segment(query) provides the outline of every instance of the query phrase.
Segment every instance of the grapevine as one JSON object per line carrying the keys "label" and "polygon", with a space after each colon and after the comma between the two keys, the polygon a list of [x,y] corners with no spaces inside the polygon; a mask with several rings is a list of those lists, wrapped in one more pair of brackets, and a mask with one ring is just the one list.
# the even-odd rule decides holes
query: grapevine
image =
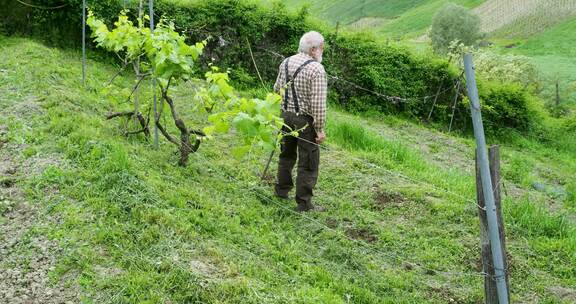
{"label": "grapevine", "polygon": [[[186,166],[190,154],[197,152],[202,142],[214,138],[214,134],[225,133],[233,129],[241,140],[239,145],[234,148],[233,153],[236,157],[242,157],[254,148],[273,149],[278,141],[276,135],[284,124],[279,115],[279,111],[281,99],[279,95],[270,93],[265,99],[239,97],[229,82],[228,72],[222,72],[215,66],[205,73],[205,86],[194,84],[197,97],[193,101],[197,105],[183,105],[196,110],[196,114],[206,114],[209,125],[202,128],[190,128],[184,117],[180,114],[177,103],[171,92],[174,86],[183,82],[191,82],[198,67],[198,62],[207,41],[202,41],[189,46],[185,41],[185,37],[176,32],[173,23],[161,20],[153,33],[147,28],[141,26],[146,16],[137,19],[139,26],[135,26],[124,9],[120,14],[112,30],[108,29],[105,23],[90,12],[87,22],[92,31],[92,36],[98,46],[117,54],[122,62],[122,67],[114,78],[125,70],[128,65],[137,63],[135,84],[128,95],[128,100],[146,78],[154,78],[158,84],[161,93],[159,114],[155,116],[154,123],[167,141],[177,146],[180,152],[179,165]],[[140,122],[142,130],[126,134],[149,133],[150,112],[145,119],[136,106],[134,111],[121,112],[109,114],[108,119],[123,116],[133,116]],[[179,133],[179,137],[172,134],[170,128],[162,123],[162,118],[170,117]],[[165,104],[169,107],[169,114],[161,112]]]}

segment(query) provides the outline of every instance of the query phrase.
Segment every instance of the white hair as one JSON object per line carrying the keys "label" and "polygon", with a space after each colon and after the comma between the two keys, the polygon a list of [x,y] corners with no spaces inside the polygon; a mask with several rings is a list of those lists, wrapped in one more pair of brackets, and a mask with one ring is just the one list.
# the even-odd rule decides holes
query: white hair
{"label": "white hair", "polygon": [[312,49],[320,47],[324,42],[324,37],[319,33],[315,31],[311,31],[306,33],[301,37],[299,47],[299,52],[309,54]]}

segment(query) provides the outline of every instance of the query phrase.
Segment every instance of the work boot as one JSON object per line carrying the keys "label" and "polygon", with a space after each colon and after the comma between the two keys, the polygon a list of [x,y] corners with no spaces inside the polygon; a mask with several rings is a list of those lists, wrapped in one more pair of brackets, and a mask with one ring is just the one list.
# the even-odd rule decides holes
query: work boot
{"label": "work boot", "polygon": [[298,204],[298,206],[294,209],[298,212],[322,212],[326,211],[326,208],[322,206],[311,204],[313,203],[309,203],[307,204]]}
{"label": "work boot", "polygon": [[289,199],[289,198],[288,194],[278,193],[276,190],[274,191],[275,197],[285,200]]}

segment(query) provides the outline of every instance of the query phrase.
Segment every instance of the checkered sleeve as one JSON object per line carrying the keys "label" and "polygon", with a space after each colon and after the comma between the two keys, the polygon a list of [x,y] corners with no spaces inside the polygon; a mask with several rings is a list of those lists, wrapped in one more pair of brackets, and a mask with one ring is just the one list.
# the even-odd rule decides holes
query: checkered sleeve
{"label": "checkered sleeve", "polygon": [[284,66],[286,64],[286,60],[284,60],[280,65],[278,74],[277,79],[274,86],[274,91],[277,93],[279,93],[286,81],[285,79]]}
{"label": "checkered sleeve", "polygon": [[324,68],[320,66],[320,68],[313,74],[310,85],[310,108],[311,114],[314,118],[314,127],[317,132],[323,132],[325,127],[326,119],[326,112],[327,90],[327,79],[326,74]]}

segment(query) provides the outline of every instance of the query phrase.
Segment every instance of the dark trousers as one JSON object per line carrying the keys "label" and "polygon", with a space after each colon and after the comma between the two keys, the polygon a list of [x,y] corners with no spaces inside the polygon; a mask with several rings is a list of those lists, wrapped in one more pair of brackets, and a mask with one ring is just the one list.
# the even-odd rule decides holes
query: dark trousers
{"label": "dark trousers", "polygon": [[277,182],[275,189],[278,196],[287,197],[289,192],[294,186],[292,175],[293,168],[298,160],[296,187],[296,200],[299,208],[308,209],[313,207],[312,202],[313,190],[317,182],[318,177],[319,159],[319,146],[315,144],[317,135],[313,127],[313,118],[307,115],[299,115],[289,112],[282,113],[285,124],[291,128],[284,127],[283,132],[288,132],[305,128],[299,132],[299,138],[287,135],[283,137],[281,145],[281,151],[279,159]]}

